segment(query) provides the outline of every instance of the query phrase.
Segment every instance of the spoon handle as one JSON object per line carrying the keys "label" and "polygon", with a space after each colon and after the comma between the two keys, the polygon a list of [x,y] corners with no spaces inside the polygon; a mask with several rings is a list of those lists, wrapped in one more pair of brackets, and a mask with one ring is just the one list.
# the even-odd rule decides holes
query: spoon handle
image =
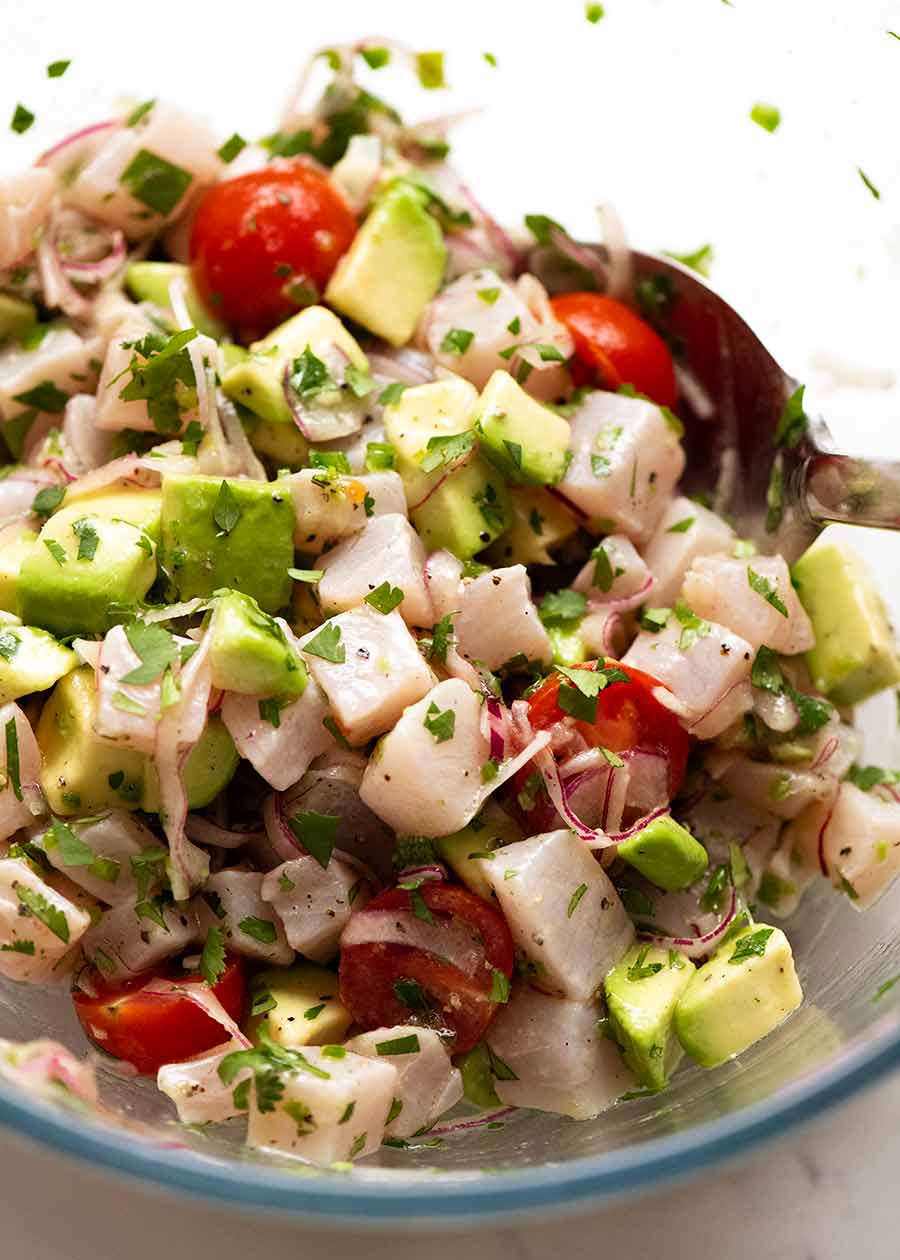
{"label": "spoon handle", "polygon": [[801,461],[794,471],[793,499],[809,522],[816,525],[837,522],[896,530],[900,530],[900,463],[828,452],[814,451]]}

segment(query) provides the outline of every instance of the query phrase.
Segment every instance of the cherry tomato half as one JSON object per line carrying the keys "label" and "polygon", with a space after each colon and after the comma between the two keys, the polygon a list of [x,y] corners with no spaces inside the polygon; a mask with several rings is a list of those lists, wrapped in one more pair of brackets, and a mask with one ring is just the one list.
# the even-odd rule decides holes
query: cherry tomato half
{"label": "cherry tomato half", "polygon": [[[668,789],[670,797],[674,797],[684,778],[689,748],[689,738],[674,714],[659,702],[651,692],[661,683],[652,676],[631,666],[607,658],[603,667],[618,669],[628,675],[628,681],[610,682],[598,695],[597,715],[593,724],[574,718],[576,727],[590,745],[606,747],[617,753],[633,749],[656,752],[665,757],[668,769]],[[529,698],[529,719],[535,730],[546,729],[566,716],[558,704],[559,686],[567,679],[554,673]],[[575,668],[597,670],[599,662],[591,661]]]}
{"label": "cherry tomato half", "polygon": [[672,356],[665,343],[652,327],[621,302],[595,292],[574,292],[552,298],[551,305],[555,316],[571,332],[575,345],[575,363],[572,370],[577,384],[597,385],[612,389],[627,383],[660,405],[675,407],[677,393]]}
{"label": "cherry tomato half", "polygon": [[[108,1054],[132,1064],[140,1074],[154,1075],[163,1064],[181,1061],[222,1044],[228,1039],[222,1027],[189,999],[177,994],[147,994],[139,991],[157,974],[149,972],[119,985],[109,986],[95,973],[92,979],[98,995],[92,996],[79,989],[72,990],[75,1011],[87,1036]],[[222,976],[212,991],[228,1014],[237,1022],[242,1018],[245,994],[244,968],[240,959],[230,956]],[[178,977],[178,982],[186,987],[202,983],[200,976]]]}
{"label": "cherry tomato half", "polygon": [[355,217],[326,173],[307,159],[279,159],[260,169],[210,187],[197,209],[189,245],[193,284],[211,312],[235,328],[244,340],[255,340],[298,310],[298,303],[288,295],[292,285],[303,284],[320,293],[358,230]]}
{"label": "cherry tomato half", "polygon": [[[513,942],[504,918],[490,904],[467,890],[446,884],[424,883],[417,892],[432,921],[439,927],[455,920],[470,930],[481,960],[471,976],[451,962],[419,947],[383,942],[362,943],[342,948],[340,966],[341,999],[353,1015],[354,1022],[365,1030],[410,1022],[411,1017],[428,1023],[428,1017],[454,1034],[453,1053],[470,1050],[481,1038],[496,1013],[497,1002],[490,997],[496,990],[495,970],[510,979],[514,960]],[[408,890],[392,889],[376,897],[359,915],[381,910],[411,910],[419,904]],[[405,996],[413,995],[412,1001],[404,1001],[404,981],[409,988]]]}

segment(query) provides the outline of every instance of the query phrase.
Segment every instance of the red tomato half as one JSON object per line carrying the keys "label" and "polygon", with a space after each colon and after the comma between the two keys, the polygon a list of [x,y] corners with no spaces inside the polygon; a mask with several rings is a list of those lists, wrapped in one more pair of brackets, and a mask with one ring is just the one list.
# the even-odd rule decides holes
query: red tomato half
{"label": "red tomato half", "polygon": [[665,343],[652,327],[621,302],[594,292],[574,292],[552,298],[551,305],[555,316],[571,332],[575,345],[575,363],[572,371],[577,383],[597,385],[612,389],[627,383],[660,405],[675,407],[677,393],[672,357]]}
{"label": "red tomato half", "polygon": [[235,328],[245,340],[257,339],[298,310],[298,303],[287,294],[290,285],[300,282],[320,293],[357,232],[357,220],[326,173],[307,160],[280,159],[259,170],[219,183],[208,190],[196,211],[190,245],[192,280],[209,311]]}
{"label": "red tomato half", "polygon": [[[629,681],[612,682],[599,693],[596,720],[592,723],[574,719],[579,731],[591,746],[602,746],[618,752],[634,749],[657,752],[666,758],[668,769],[668,787],[670,798],[676,794],[684,778],[689,748],[689,738],[674,714],[653,697],[652,689],[662,684],[650,675],[631,666],[607,659],[603,665],[621,670],[628,675]],[[552,674],[529,698],[529,720],[536,730],[545,729],[565,717],[557,702],[560,683],[566,681],[560,674]],[[599,662],[591,661],[577,667],[596,671]]]}
{"label": "red tomato half", "polygon": [[[482,1038],[496,1011],[497,1003],[491,999],[495,970],[510,978],[515,955],[511,935],[503,917],[487,901],[464,889],[445,884],[426,883],[418,890],[431,918],[439,928],[456,920],[470,929],[482,958],[472,976],[451,962],[441,959],[438,954],[413,946],[381,942],[364,943],[342,948],[340,964],[341,999],[351,1012],[355,1023],[365,1030],[410,1022],[411,1015],[421,1017],[422,1011],[402,999],[403,982],[413,982],[421,990],[440,1026],[454,1032],[453,1053],[469,1050]],[[360,914],[382,910],[410,910],[415,906],[411,892],[395,888],[379,895]]]}
{"label": "red tomato half", "polygon": [[[107,986],[96,973],[93,980],[98,993],[94,998],[78,988],[72,992],[75,1011],[87,1036],[108,1054],[132,1064],[143,1075],[154,1075],[163,1064],[181,1061],[222,1044],[228,1038],[222,1027],[189,999],[179,995],[147,994],[138,991],[155,976],[150,972],[117,986]],[[243,1015],[245,988],[244,968],[240,958],[230,957],[223,975],[212,991],[228,1014],[237,1022]],[[200,977],[177,978],[186,987],[201,983]]]}

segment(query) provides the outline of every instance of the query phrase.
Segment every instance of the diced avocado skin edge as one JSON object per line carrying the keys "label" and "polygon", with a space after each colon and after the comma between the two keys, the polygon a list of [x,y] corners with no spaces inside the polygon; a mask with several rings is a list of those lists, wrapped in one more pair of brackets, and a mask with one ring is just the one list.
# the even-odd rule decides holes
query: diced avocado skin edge
{"label": "diced avocado skin edge", "polygon": [[[74,634],[103,634],[119,619],[109,609],[114,604],[135,604],[144,598],[156,578],[156,555],[147,553],[139,544],[144,532],[126,522],[109,520],[86,511],[72,516],[58,512],[43,526],[38,540],[22,563],[17,584],[18,615],[24,623],[40,627],[62,637]],[[82,515],[92,523],[100,538],[95,558],[90,561],[76,559],[77,543],[71,530],[71,521]],[[65,546],[67,560],[59,565],[44,544],[45,538]],[[114,555],[109,554],[104,540],[108,540]]]}
{"label": "diced avocado skin edge", "polygon": [[473,1104],[485,1110],[501,1105],[501,1101],[496,1091],[487,1043],[482,1041],[470,1050],[455,1058],[455,1064],[460,1069],[465,1098]]}
{"label": "diced avocado skin edge", "polygon": [[[623,1053],[624,1061],[643,1086],[655,1090],[663,1089],[681,1057],[682,1050],[674,1034],[673,1023],[676,1006],[695,972],[695,965],[681,953],[675,961],[681,966],[670,966],[669,951],[660,948],[635,945],[605,978],[604,987],[611,1030]],[[656,974],[632,981],[628,979],[627,972],[643,954],[643,966],[658,964],[662,967]]]}
{"label": "diced avocado skin edge", "polygon": [[[462,560],[469,559],[502,535],[509,518],[508,494],[502,479],[485,461],[477,456],[447,476],[420,506],[410,512],[410,518],[428,551],[446,548]],[[474,497],[490,484],[496,498],[491,505],[502,517],[504,527],[500,528],[485,519]]]}
{"label": "diced avocado skin edge", "polygon": [[701,877],[708,865],[708,852],[683,826],[670,817],[660,817],[617,846],[616,854],[664,891],[676,891],[689,887]]}
{"label": "diced avocado skin edge", "polygon": [[387,188],[378,200],[333,274],[325,293],[327,303],[395,346],[402,346],[411,338],[422,311],[437,291],[443,276],[447,253],[440,227],[425,207],[425,196],[410,185],[399,183]]}
{"label": "diced avocado skin edge", "polygon": [[[343,1041],[351,1025],[352,1016],[340,1001],[338,977],[322,966],[301,960],[288,968],[260,972],[254,979],[254,987],[265,988],[276,999],[276,1007],[260,1015],[247,1017],[245,1032],[254,1042],[258,1042],[260,1028],[264,1023],[272,1039],[279,1045],[295,1048],[305,1045],[337,1044]],[[304,1012],[322,1004],[324,999],[325,1009],[308,1021]]]}
{"label": "diced avocado skin edge", "polygon": [[163,483],[162,541],[161,564],[167,575],[170,595],[175,599],[206,598],[222,587],[241,591],[255,599],[263,610],[273,614],[289,603],[292,583],[287,571],[293,563],[294,508],[289,491],[277,482],[268,483],[226,478],[241,514],[229,534],[221,534],[213,515],[223,478],[195,476],[165,476]]}
{"label": "diced avocado skin edge", "polygon": [[14,296],[0,293],[0,344],[8,338],[17,338],[38,322],[38,313],[36,308],[32,303]]}
{"label": "diced avocado skin edge", "polygon": [[900,682],[900,657],[889,622],[867,563],[846,543],[826,540],[813,544],[793,566],[792,575],[799,598],[812,623],[817,644],[805,655],[814,686],[838,705],[852,705]]}
{"label": "diced avocado skin edge", "polygon": [[[797,979],[789,943],[781,930],[775,929],[767,941],[765,954],[732,965],[729,960],[741,938],[769,925],[755,923],[726,942],[694,975],[676,1007],[674,1024],[676,1035],[687,1054],[703,1067],[715,1067],[741,1053],[776,1028],[802,1001],[802,991]],[[782,998],[773,1001],[774,986],[770,980],[773,967],[776,981],[784,990]],[[730,1003],[720,998],[724,986],[715,984],[717,977],[724,977],[726,997],[730,994]],[[747,1026],[753,1015],[758,1023],[748,1031]],[[740,985],[738,1001],[734,1001],[735,985]]]}
{"label": "diced avocado skin edge", "polygon": [[210,657],[213,685],[224,690],[259,696],[299,696],[305,689],[308,677],[305,665],[291,644],[283,637],[277,637],[280,627],[272,623],[274,631],[265,628],[265,622],[272,622],[268,614],[262,613],[255,601],[240,592],[230,591],[219,595],[210,626]]}
{"label": "diced avocado skin edge", "polygon": [[148,301],[163,310],[169,310],[171,305],[169,287],[174,279],[185,280],[185,302],[194,327],[201,333],[218,340],[228,335],[228,326],[209,312],[194,288],[189,266],[171,262],[141,261],[132,263],[126,268],[125,279],[126,286],[137,301]]}

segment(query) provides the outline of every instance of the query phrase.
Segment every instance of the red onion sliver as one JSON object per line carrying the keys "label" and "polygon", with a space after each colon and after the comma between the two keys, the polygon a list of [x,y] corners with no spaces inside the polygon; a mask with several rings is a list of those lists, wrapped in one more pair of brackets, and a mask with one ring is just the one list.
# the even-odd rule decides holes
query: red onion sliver
{"label": "red onion sliver", "polygon": [[697,938],[691,938],[657,935],[641,930],[637,931],[640,937],[662,947],[674,948],[691,958],[700,957],[710,952],[710,946],[724,934],[735,917],[737,909],[737,896],[733,885],[730,892],[730,900],[728,909],[716,927],[709,932]]}
{"label": "red onion sliver", "polygon": [[116,229],[112,234],[110,252],[103,259],[88,262],[60,259],[60,265],[69,278],[85,283],[96,283],[111,278],[124,264],[127,258],[127,250],[123,233]]}
{"label": "red onion sliver", "polygon": [[478,1116],[459,1119],[430,1127],[425,1136],[449,1136],[458,1132],[479,1128],[512,1114],[518,1109],[511,1106],[484,1112]]}
{"label": "red onion sliver", "polygon": [[189,813],[185,821],[185,833],[190,839],[200,843],[225,849],[235,849],[252,840],[259,838],[261,833],[251,830],[230,829],[219,826],[196,814]]}
{"label": "red onion sliver", "polygon": [[649,575],[639,589],[631,595],[623,598],[604,601],[594,599],[588,601],[588,612],[629,612],[643,603],[654,582],[653,575]]}
{"label": "red onion sliver", "polygon": [[189,984],[181,984],[156,977],[139,991],[147,994],[164,996],[177,995],[187,999],[197,1006],[244,1048],[249,1048],[252,1043],[228,1014],[208,984],[204,982],[193,982]]}

